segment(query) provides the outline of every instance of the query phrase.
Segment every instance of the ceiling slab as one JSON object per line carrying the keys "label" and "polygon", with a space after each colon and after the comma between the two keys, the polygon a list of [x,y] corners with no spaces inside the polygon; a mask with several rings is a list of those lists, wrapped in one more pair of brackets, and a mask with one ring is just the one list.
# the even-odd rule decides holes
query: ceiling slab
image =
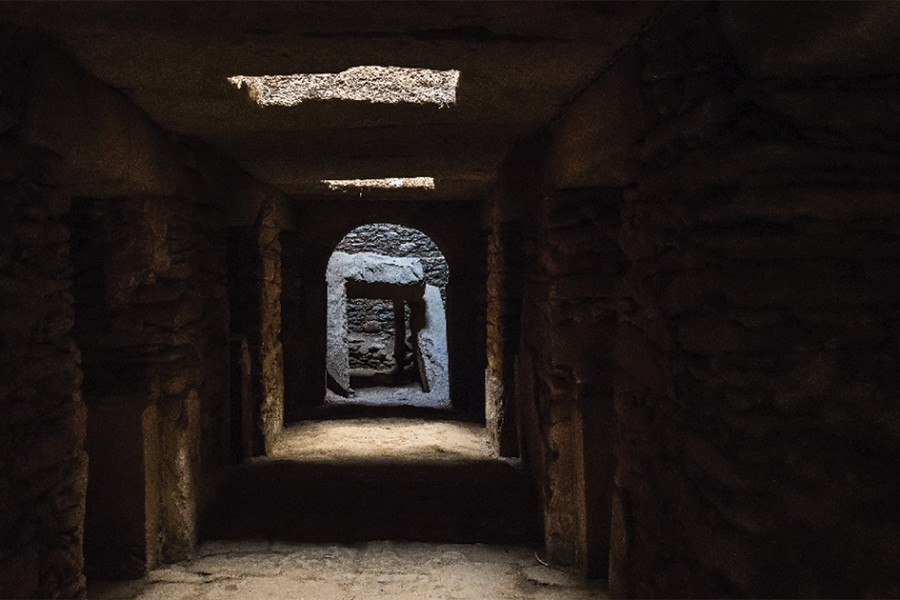
{"label": "ceiling slab", "polygon": [[[529,137],[550,122],[661,6],[648,2],[16,2],[0,4],[0,20],[40,28],[67,45],[89,72],[125,94],[165,130],[201,140],[240,163],[250,174],[291,194],[319,193],[322,179],[429,176],[445,183],[427,196],[441,201],[485,195],[500,163],[517,141]],[[434,105],[389,105],[340,100],[308,101],[292,107],[261,107],[225,80],[228,76],[334,72],[365,65],[458,69],[461,73],[456,104],[442,109]]]}

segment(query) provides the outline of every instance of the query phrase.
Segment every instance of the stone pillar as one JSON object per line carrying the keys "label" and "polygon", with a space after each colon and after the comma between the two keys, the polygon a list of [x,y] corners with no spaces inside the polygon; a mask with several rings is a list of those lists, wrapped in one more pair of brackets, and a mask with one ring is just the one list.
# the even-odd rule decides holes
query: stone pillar
{"label": "stone pillar", "polygon": [[281,340],[281,303],[282,271],[280,237],[273,198],[265,198],[256,223],[250,227],[235,228],[230,232],[229,251],[229,283],[231,302],[231,334],[246,337],[251,359],[251,386],[257,431],[253,437],[253,455],[264,454],[281,431],[284,421],[284,377],[283,354]]}
{"label": "stone pillar", "polygon": [[158,563],[160,551],[158,529],[160,522],[159,483],[159,435],[158,416],[155,405],[143,405],[133,402],[97,402],[89,405],[86,449],[91,458],[87,496],[85,528],[86,575],[103,580],[137,579]]}

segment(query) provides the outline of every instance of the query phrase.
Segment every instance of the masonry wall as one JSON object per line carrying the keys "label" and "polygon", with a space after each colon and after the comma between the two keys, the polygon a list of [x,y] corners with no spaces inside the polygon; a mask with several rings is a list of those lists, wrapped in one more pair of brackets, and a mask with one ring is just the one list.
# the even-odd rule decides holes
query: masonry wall
{"label": "masonry wall", "polygon": [[[492,227],[489,261],[488,400],[517,411],[522,451],[542,494],[547,557],[601,576],[605,543],[609,549],[610,594],[615,597],[872,597],[898,595],[898,522],[896,366],[898,362],[898,234],[896,58],[879,50],[881,24],[893,22],[886,5],[834,5],[827,12],[696,3],[670,6],[571,104],[544,141],[519,150],[532,158],[508,160],[504,186],[487,215]],[[522,246],[523,304],[510,303],[511,257],[517,244]],[[792,41],[789,17],[804,22],[817,41]],[[512,201],[532,198],[539,208],[535,214],[518,214]],[[504,374],[514,359],[515,377]]]}
{"label": "masonry wall", "polygon": [[628,595],[847,596],[894,596],[900,591],[895,570],[900,544],[896,498],[897,403],[892,400],[898,359],[897,312],[898,195],[895,133],[900,122],[884,104],[897,93],[895,76],[861,71],[854,77],[796,72],[786,76],[753,77],[723,36],[717,6],[668,22],[639,43],[643,97],[654,126],[639,148],[644,175],[625,199],[621,244],[632,265],[623,299],[616,406],[619,424],[615,508],[621,529],[621,592]]}
{"label": "masonry wall", "polygon": [[519,346],[521,326],[519,316],[521,311],[523,250],[522,245],[522,224],[519,220],[508,217],[505,204],[508,194],[499,191],[489,201],[485,219],[490,230],[487,252],[487,305],[486,310],[487,366],[485,371],[486,425],[495,452],[502,456],[520,456],[518,407],[515,391],[515,364]]}
{"label": "masonry wall", "polygon": [[86,409],[81,397],[81,357],[73,336],[74,315],[70,258],[70,232],[63,219],[69,208],[70,198],[59,186],[60,163],[52,153],[21,140],[18,131],[30,94],[27,59],[31,41],[4,33],[0,38],[4,92],[0,100],[0,298],[0,510],[0,597],[82,597],[85,591],[82,545],[88,460],[83,446],[86,433]]}
{"label": "masonry wall", "polygon": [[[193,554],[197,538],[197,512],[203,504],[200,490],[208,488],[228,446],[227,371],[227,297],[224,289],[223,224],[192,200],[172,198],[143,197],[101,200],[77,199],[71,220],[75,238],[74,269],[76,304],[76,337],[82,350],[85,375],[83,394],[89,408],[87,449],[92,458],[88,494],[87,534],[88,571],[106,577],[136,576],[160,560],[181,560]],[[115,532],[131,523],[138,532],[147,524],[147,545],[134,557],[133,542]]]}
{"label": "masonry wall", "polygon": [[229,203],[246,208],[241,195],[249,179],[232,165],[195,143],[168,138],[123,96],[86,74],[63,49],[36,34],[2,28],[0,36],[3,76],[0,254],[0,353],[2,414],[0,448],[0,597],[84,597],[85,577],[126,578],[139,576],[158,562],[182,560],[195,552],[199,524],[230,455],[228,321],[225,230],[233,216],[224,207]]}
{"label": "masonry wall", "polygon": [[[609,498],[612,473],[613,389],[613,355],[617,326],[617,283],[625,268],[618,244],[621,192],[606,188],[553,189],[542,167],[546,142],[538,141],[509,160],[504,173],[510,178],[527,171],[538,175],[508,183],[494,200],[489,216],[493,225],[489,249],[488,408],[496,445],[503,449],[507,414],[516,415],[522,454],[538,486],[544,512],[545,551],[548,559],[558,563],[579,565],[587,576],[606,576],[609,541]],[[516,215],[515,205],[530,197],[531,211]]]}
{"label": "masonry wall", "polygon": [[248,416],[252,419],[250,447],[253,455],[263,455],[281,431],[284,423],[284,372],[281,336],[282,324],[282,275],[280,231],[274,200],[267,198],[262,203],[256,223],[251,226],[235,228],[230,232],[229,251],[229,284],[232,307],[231,333],[233,337],[246,339],[250,357],[249,403],[252,408]]}

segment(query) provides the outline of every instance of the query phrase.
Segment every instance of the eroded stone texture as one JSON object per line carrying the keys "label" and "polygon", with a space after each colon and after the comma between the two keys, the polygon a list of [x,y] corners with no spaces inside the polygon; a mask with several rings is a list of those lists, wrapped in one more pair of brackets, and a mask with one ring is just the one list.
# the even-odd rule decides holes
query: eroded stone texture
{"label": "eroded stone texture", "polygon": [[88,461],[83,446],[86,433],[85,407],[81,399],[81,357],[72,335],[73,321],[72,271],[70,265],[70,230],[63,220],[71,198],[60,189],[58,159],[51,153],[21,141],[17,134],[30,92],[27,55],[32,40],[11,36],[4,30],[0,32],[0,61],[4,92],[0,98],[0,296],[0,598],[83,597],[85,592],[82,545]]}
{"label": "eroded stone texture", "polygon": [[446,260],[437,245],[425,234],[415,229],[386,223],[376,223],[355,228],[342,239],[335,250],[351,254],[361,252],[370,252],[383,255],[401,257],[413,257],[418,259],[423,267],[425,280],[428,284],[444,288],[448,285],[450,276]]}
{"label": "eroded stone texture", "polygon": [[616,282],[622,271],[622,260],[616,243],[619,227],[617,194],[594,189],[575,192],[554,192],[545,196],[531,242],[534,254],[526,261],[522,323],[523,336],[516,387],[533,391],[518,406],[528,454],[540,475],[545,524],[545,546],[552,561],[577,564],[594,575],[605,574],[608,520],[601,507],[607,504],[611,474],[612,392],[612,351],[616,334]]}
{"label": "eroded stone texture", "polygon": [[270,194],[263,199],[256,223],[249,227],[234,228],[230,233],[229,264],[229,285],[232,302],[231,311],[231,334],[247,337],[251,360],[251,402],[254,414],[252,452],[256,455],[265,453],[280,432],[284,422],[284,384],[283,351],[280,339],[281,329],[281,300],[282,280],[280,226],[276,199]]}
{"label": "eroded stone texture", "polygon": [[[424,288],[424,272],[418,259],[394,257],[365,252],[351,254],[335,251],[329,260],[326,278],[328,289],[328,324],[326,364],[328,375],[340,394],[345,395],[350,394],[350,350],[349,345],[350,331],[347,308],[348,298],[390,299],[404,302],[422,299]],[[390,340],[392,353],[394,340]]]}
{"label": "eroded stone texture", "polygon": [[[621,193],[607,188],[554,189],[557,180],[541,165],[559,159],[556,150],[574,130],[563,126],[550,144],[540,138],[526,144],[507,162],[502,190],[493,200],[489,216],[493,230],[489,258],[489,352],[488,381],[502,383],[499,397],[489,397],[489,405],[516,413],[523,459],[529,464],[541,493],[547,558],[561,563],[576,564],[590,576],[605,576],[608,544],[609,519],[608,506],[612,472],[612,375],[615,369],[613,354],[617,325],[617,283],[624,270],[624,259],[618,246]],[[592,170],[589,156],[581,166]],[[602,163],[609,156],[600,154],[596,159]]]}
{"label": "eroded stone texture", "polygon": [[492,197],[487,209],[487,218],[490,228],[487,257],[487,364],[485,371],[486,425],[495,450],[502,456],[519,456],[518,408],[515,380],[515,365],[521,331],[521,320],[523,239],[522,224],[509,214],[508,205],[512,196],[504,191]]}
{"label": "eroded stone texture", "polygon": [[[192,555],[196,542],[196,525],[216,474],[227,458],[227,406],[221,402],[227,390],[227,299],[224,286],[223,214],[218,200],[210,202],[200,183],[205,167],[183,168],[192,151],[179,151],[142,113],[46,43],[32,53],[29,44],[16,39],[14,55],[3,54],[3,67],[40,84],[31,94],[15,95],[11,78],[4,99],[25,103],[12,113],[25,120],[3,140],[6,189],[15,192],[4,204],[4,268],[32,283],[8,291],[21,294],[33,287],[35,299],[20,297],[4,315],[19,333],[35,330],[24,338],[4,334],[4,343],[20,357],[28,357],[35,346],[41,363],[14,377],[3,376],[5,399],[28,399],[23,421],[6,419],[17,412],[4,410],[4,421],[21,433],[3,433],[2,439],[17,446],[3,449],[2,457],[40,453],[30,478],[40,478],[40,498],[23,495],[28,486],[11,488],[29,507],[3,527],[26,523],[27,534],[4,535],[3,572],[13,578],[0,584],[0,595],[18,597],[71,597],[83,594],[83,569],[113,577],[139,576],[160,559],[177,560]],[[27,426],[28,413],[41,420],[40,426]],[[105,198],[71,198],[72,192]],[[49,530],[59,535],[48,543]]]}
{"label": "eroded stone texture", "polygon": [[419,328],[411,317],[411,325],[415,336],[418,353],[422,360],[424,380],[423,385],[427,392],[432,395],[434,403],[444,403],[449,405],[450,397],[445,311],[439,288],[426,284],[422,300],[424,321]]}
{"label": "eroded stone texture", "polygon": [[[88,566],[106,576],[135,577],[162,558],[173,561],[191,555],[196,542],[197,485],[212,475],[200,465],[205,454],[207,470],[222,462],[221,453],[227,450],[218,425],[225,423],[220,398],[227,386],[227,363],[221,354],[225,336],[223,237],[203,208],[185,199],[140,197],[115,200],[78,200],[71,223],[75,232],[76,336],[84,354],[85,376],[84,395],[89,407],[89,449],[94,465],[89,499],[88,540],[97,554]],[[129,512],[120,516],[136,533],[147,527],[147,543],[139,545],[106,526],[125,527],[108,518],[108,511],[128,507]],[[121,462],[110,449],[111,439],[132,427],[128,437],[137,443],[131,462]],[[116,539],[137,553],[125,567],[123,548],[116,552]],[[131,485],[132,493],[125,502],[119,490]],[[152,405],[158,408],[150,418],[145,410]],[[123,414],[122,420],[106,416],[118,412]]]}
{"label": "eroded stone texture", "polygon": [[[730,21],[727,28],[753,72],[771,77],[762,82],[748,78],[721,34],[717,12],[698,7],[639,42],[645,101],[656,121],[639,151],[645,165],[638,187],[625,195],[621,244],[632,265],[622,293],[615,408],[618,417],[614,564],[610,593],[631,596],[893,596],[900,592],[895,574],[900,528],[894,506],[900,489],[890,471],[896,467],[898,409],[885,390],[896,388],[896,310],[898,298],[893,265],[898,232],[894,128],[872,127],[884,118],[883,108],[898,91],[894,78],[867,74],[881,72],[878,55],[846,50],[874,47],[857,36],[816,37],[833,48],[805,48],[801,41],[788,53],[749,38]],[[791,20],[766,8],[772,35]],[[727,6],[722,16],[730,20],[749,9]],[[846,5],[837,10],[857,15],[872,8]],[[852,110],[840,96],[855,99]]]}
{"label": "eroded stone texture", "polygon": [[[408,330],[409,307],[401,304],[397,313],[393,301],[365,298],[347,300],[350,370],[367,376],[359,380],[380,382],[387,385],[410,382],[414,377],[411,341],[407,341],[407,332],[397,332],[395,322]],[[376,223],[358,227],[346,235],[334,250],[347,253],[370,252],[382,255],[417,258],[422,265],[426,282],[439,288],[442,298],[445,303],[449,272],[447,262],[435,243],[425,234],[415,229],[386,223]],[[403,340],[403,344],[396,344],[397,339]]]}

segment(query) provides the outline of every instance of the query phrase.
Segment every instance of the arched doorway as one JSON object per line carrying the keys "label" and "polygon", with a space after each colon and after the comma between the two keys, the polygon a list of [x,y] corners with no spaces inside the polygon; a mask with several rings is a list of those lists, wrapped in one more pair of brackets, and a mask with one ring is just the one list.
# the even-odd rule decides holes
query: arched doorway
{"label": "arched doorway", "polygon": [[326,403],[376,405],[401,405],[450,409],[449,362],[447,347],[446,304],[449,275],[447,260],[433,241],[420,230],[388,223],[374,223],[353,229],[337,245],[329,260],[326,276],[328,295],[326,368],[327,380]]}

